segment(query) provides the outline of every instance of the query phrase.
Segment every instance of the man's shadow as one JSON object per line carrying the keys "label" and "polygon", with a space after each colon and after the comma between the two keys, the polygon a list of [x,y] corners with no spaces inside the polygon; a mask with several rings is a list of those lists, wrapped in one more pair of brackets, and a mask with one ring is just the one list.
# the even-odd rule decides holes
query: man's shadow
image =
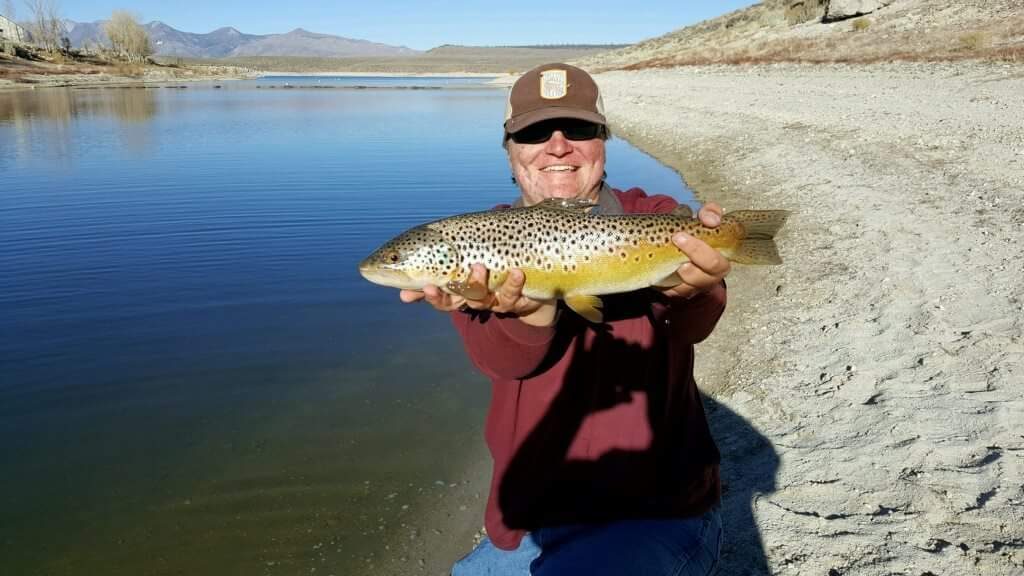
{"label": "man's shadow", "polygon": [[[686,499],[687,493],[707,494],[706,485],[718,455],[707,441],[706,431],[698,424],[701,411],[706,411],[713,438],[721,451],[722,503],[724,534],[720,575],[770,575],[759,531],[753,517],[753,497],[774,491],[779,458],[769,441],[740,416],[721,403],[681,386],[670,389],[665,386],[666,353],[680,354],[678,341],[671,351],[664,346],[646,347],[619,339],[604,326],[589,343],[573,336],[584,332],[583,319],[566,317],[549,354],[552,363],[563,356],[569,346],[576,346],[563,385],[545,413],[520,446],[499,482],[498,502],[508,527],[529,530],[537,527],[602,522],[627,518],[669,516],[703,505],[699,501]],[[612,449],[588,459],[570,456],[570,446],[581,444],[578,435],[601,433],[583,426],[588,416],[635,400],[638,395],[645,397],[651,439],[645,449]],[[612,318],[638,314],[651,316],[650,306],[629,298],[605,299],[605,314]],[[656,482],[655,494],[676,493],[671,500],[652,497],[651,481]],[[683,406],[682,417],[666,418],[665,414],[675,415]],[[664,323],[663,318],[649,318],[657,326]]]}
{"label": "man's shadow", "polygon": [[768,565],[762,538],[754,517],[754,499],[776,491],[776,477],[779,466],[779,456],[769,440],[747,421],[724,404],[704,395],[704,402],[713,436],[722,455],[721,468],[723,489],[722,508],[724,536],[719,574],[726,576],[758,576],[773,574]]}

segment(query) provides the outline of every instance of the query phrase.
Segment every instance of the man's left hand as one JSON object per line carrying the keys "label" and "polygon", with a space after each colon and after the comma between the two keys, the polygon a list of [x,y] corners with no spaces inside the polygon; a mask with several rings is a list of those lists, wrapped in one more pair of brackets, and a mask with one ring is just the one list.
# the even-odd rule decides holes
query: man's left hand
{"label": "man's left hand", "polygon": [[[704,242],[685,233],[680,232],[673,235],[672,239],[679,249],[685,253],[689,259],[676,270],[682,282],[675,287],[659,289],[665,294],[672,297],[692,298],[710,290],[722,282],[732,268],[729,261],[716,250]],[[714,228],[721,224],[722,208],[716,203],[711,202],[704,205],[698,213],[698,218],[704,226]]]}

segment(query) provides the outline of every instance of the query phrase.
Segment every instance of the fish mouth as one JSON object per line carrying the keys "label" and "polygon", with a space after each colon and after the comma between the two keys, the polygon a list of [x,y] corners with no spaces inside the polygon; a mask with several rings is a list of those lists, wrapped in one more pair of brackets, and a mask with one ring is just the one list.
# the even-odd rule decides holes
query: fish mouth
{"label": "fish mouth", "polygon": [[416,282],[404,272],[399,270],[383,267],[377,264],[364,262],[359,265],[359,272],[365,279],[375,284],[402,289],[418,290],[423,286],[418,286]]}

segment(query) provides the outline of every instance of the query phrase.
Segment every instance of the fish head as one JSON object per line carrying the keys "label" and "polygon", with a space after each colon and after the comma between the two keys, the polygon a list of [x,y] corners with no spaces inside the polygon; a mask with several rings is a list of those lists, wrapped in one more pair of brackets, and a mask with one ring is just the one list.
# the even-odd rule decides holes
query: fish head
{"label": "fish head", "polygon": [[371,282],[385,286],[408,290],[420,290],[428,284],[444,286],[451,279],[459,264],[458,254],[454,246],[438,231],[425,225],[407,231],[384,244],[360,263],[359,270],[362,276]]}

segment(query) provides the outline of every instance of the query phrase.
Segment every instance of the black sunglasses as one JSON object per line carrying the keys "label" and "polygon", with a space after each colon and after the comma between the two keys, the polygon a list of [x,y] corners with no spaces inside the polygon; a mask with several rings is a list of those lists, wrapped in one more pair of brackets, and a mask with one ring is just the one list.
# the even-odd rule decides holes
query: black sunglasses
{"label": "black sunglasses", "polygon": [[586,120],[557,118],[533,124],[509,135],[510,139],[519,144],[540,144],[548,141],[555,131],[560,131],[568,140],[581,141],[604,137],[604,126]]}

